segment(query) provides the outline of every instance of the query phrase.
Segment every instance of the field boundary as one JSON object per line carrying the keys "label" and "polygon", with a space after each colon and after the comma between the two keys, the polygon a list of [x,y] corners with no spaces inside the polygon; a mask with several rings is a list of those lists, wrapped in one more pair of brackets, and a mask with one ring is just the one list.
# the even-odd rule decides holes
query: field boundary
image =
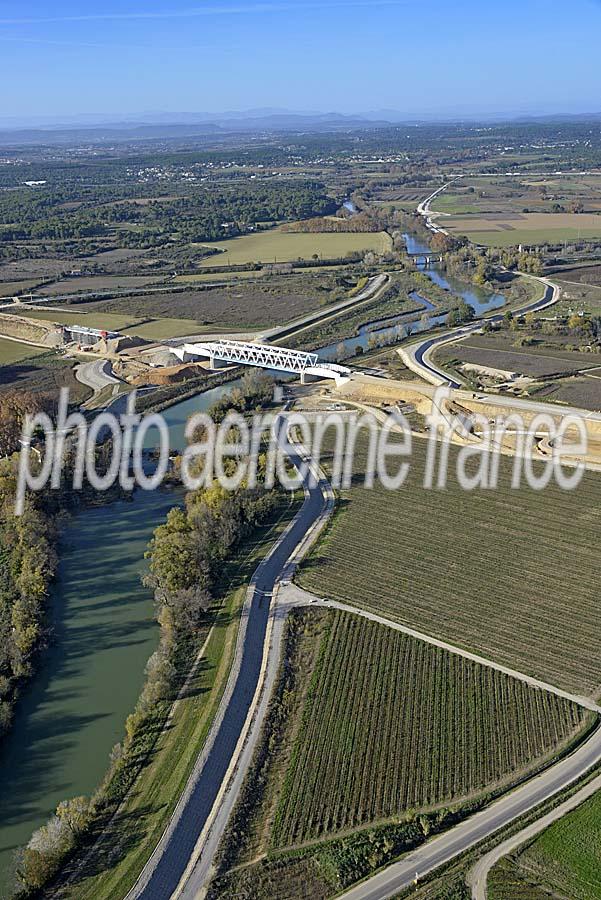
{"label": "field boundary", "polygon": [[290,585],[280,589],[285,593],[287,602],[300,606],[311,604],[357,615],[456,655],[461,656],[473,662],[494,670],[525,683],[531,687],[550,693],[600,715],[601,707],[590,698],[573,694],[560,688],[451,644],[375,613],[334,600],[327,600],[295,585]]}

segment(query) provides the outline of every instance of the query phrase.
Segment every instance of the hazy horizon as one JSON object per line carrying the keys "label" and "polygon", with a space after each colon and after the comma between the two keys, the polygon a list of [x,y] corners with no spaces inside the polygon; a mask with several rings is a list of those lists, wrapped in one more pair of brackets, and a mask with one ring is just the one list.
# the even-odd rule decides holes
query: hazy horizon
{"label": "hazy horizon", "polygon": [[398,111],[399,119],[475,119],[594,113],[601,108],[595,62],[601,17],[600,0],[577,0],[573,3],[507,0],[502,6],[462,0],[453,5],[434,0],[426,7],[407,0],[325,0],[254,2],[229,0],[194,6],[175,0],[168,9],[161,0],[133,0],[125,7],[120,0],[91,0],[83,13],[77,0],[58,0],[49,15],[46,0],[32,0],[24,16],[20,4],[9,0],[0,14],[0,37],[6,70],[15,75],[0,107],[0,122],[35,123],[40,119],[57,124],[74,115],[130,120],[143,115],[177,116],[194,109],[219,117],[224,111],[272,108],[288,112],[312,110],[352,115],[367,110]]}

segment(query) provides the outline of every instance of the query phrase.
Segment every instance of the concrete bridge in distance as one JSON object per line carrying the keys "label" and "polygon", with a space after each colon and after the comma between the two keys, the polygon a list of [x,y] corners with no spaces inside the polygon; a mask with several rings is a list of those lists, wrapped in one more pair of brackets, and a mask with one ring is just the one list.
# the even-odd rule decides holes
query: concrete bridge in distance
{"label": "concrete bridge in distance", "polygon": [[351,377],[351,370],[347,367],[320,360],[317,354],[258,342],[246,342],[227,339],[222,339],[215,341],[186,343],[182,346],[169,348],[183,362],[196,358],[207,358],[212,369],[219,362],[257,367],[299,375],[301,383],[305,383],[307,376],[335,379],[338,384]]}

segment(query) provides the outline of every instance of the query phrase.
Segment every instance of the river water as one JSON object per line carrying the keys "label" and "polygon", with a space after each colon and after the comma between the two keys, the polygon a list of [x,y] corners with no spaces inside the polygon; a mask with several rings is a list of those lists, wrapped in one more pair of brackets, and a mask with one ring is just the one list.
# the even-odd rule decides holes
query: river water
{"label": "river water", "polygon": [[[145,663],[158,644],[158,628],[154,622],[151,593],[141,585],[145,551],[154,530],[181,498],[180,492],[169,489],[152,492],[137,491],[132,499],[90,509],[75,516],[62,533],[59,571],[52,598],[53,641],[39,662],[39,671],[21,695],[12,729],[0,747],[0,898],[8,897],[14,850],[28,841],[33,831],[47,820],[61,800],[84,794],[89,796],[100,782],[108,766],[110,750],[123,737],[125,719],[133,709],[143,684]],[[185,422],[194,411],[203,410],[236,383],[231,382],[169,408],[163,414],[170,429],[170,446],[183,449]],[[154,446],[153,433],[148,432],[148,446]]]}
{"label": "river water", "polygon": [[[430,315],[435,306],[418,292],[412,292],[411,296],[422,308],[379,322],[374,322],[361,326],[356,335],[327,345],[319,349],[319,356],[323,359],[335,359],[342,345],[347,356],[353,355],[359,346],[364,350],[369,348],[370,337],[374,336],[383,339],[384,343],[390,338],[398,338],[398,327],[404,325],[410,334],[420,333],[445,323],[446,315]],[[417,268],[423,272],[431,281],[450,293],[461,297],[474,308],[476,315],[481,315],[487,311],[501,307],[505,302],[504,296],[462,281],[441,271],[436,264],[428,268],[418,260]],[[430,247],[416,236],[408,233],[403,235],[408,253],[416,257],[431,253]]]}
{"label": "river water", "polygon": [[[53,641],[40,662],[40,670],[21,697],[12,729],[0,748],[0,897],[7,897],[14,850],[28,841],[33,831],[46,821],[61,800],[95,791],[107,768],[111,749],[123,736],[125,719],[132,710],[143,684],[145,662],[156,647],[159,632],[152,617],[152,597],[139,580],[145,568],[144,554],[153,531],[182,496],[173,490],[136,493],[131,501],[121,501],[80,513],[66,528],[62,538],[60,566],[52,604]],[[163,414],[170,430],[170,447],[181,449],[185,446],[184,432],[186,421],[193,412],[203,410],[238,382],[231,382],[173,406]],[[503,304],[504,298],[440,273],[436,267],[423,270],[432,281],[462,297],[480,313]],[[407,313],[362,327],[359,334],[342,342],[350,356],[359,345],[366,349],[371,334],[388,336],[396,326],[407,323]],[[442,323],[446,317],[429,315],[422,321],[418,309],[410,326],[412,334]],[[417,255],[430,251],[417,238],[405,235],[408,252]],[[336,354],[340,341],[318,351],[323,358]],[[412,295],[427,315],[433,306],[417,293]],[[152,430],[145,443],[150,448],[158,441]]]}

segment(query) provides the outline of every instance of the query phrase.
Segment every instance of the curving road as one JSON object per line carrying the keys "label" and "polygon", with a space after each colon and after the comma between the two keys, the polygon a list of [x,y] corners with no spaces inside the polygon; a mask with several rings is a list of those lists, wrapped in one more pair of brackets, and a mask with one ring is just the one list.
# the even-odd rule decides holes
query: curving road
{"label": "curving road", "polygon": [[[128,897],[146,900],[165,900],[173,895],[194,896],[209,874],[214,853],[238,793],[235,789],[223,790],[232,776],[232,761],[238,761],[241,749],[240,742],[247,734],[257,700],[256,696],[273,627],[271,597],[281,576],[290,566],[298,549],[318,522],[323,520],[329,505],[327,482],[321,479],[314,485],[306,485],[303,505],[278,542],[255,572],[243,611],[233,667],[216,719],[171,821],[159,844]],[[302,449],[289,457],[298,470],[303,462]],[[240,764],[239,770],[238,787],[246,769]],[[260,731],[260,720],[252,735],[256,741]],[[270,690],[265,690],[262,695],[268,699]],[[276,645],[274,657],[280,657]]]}
{"label": "curving road", "polygon": [[399,861],[339,896],[339,900],[386,900],[414,883],[417,875],[418,880],[445,864],[550,798],[583,776],[594,766],[601,762],[601,728],[597,727],[593,734],[578,749],[531,780],[446,832],[434,838]]}
{"label": "curving road", "polygon": [[[478,319],[468,324],[436,336],[425,339],[400,350],[400,355],[408,367],[431,383],[440,384],[447,384],[454,388],[460,388],[462,384],[433,363],[430,358],[431,352],[435,347],[458,340],[480,329],[485,322],[495,323],[502,322],[505,313],[498,313],[493,315]],[[546,308],[558,301],[561,294],[561,288],[547,279],[527,276],[545,284],[545,290],[542,298],[527,305],[513,311],[514,315],[525,315],[530,312],[536,312]]]}
{"label": "curving road", "polygon": [[538,835],[553,823],[571,811],[575,809],[601,789],[601,776],[597,776],[584,787],[543,817],[503,842],[479,860],[470,872],[468,878],[472,891],[472,900],[487,900],[487,881],[490,870],[503,857],[517,849],[520,845]]}
{"label": "curving road", "polygon": [[75,375],[77,380],[81,383],[91,388],[96,394],[109,385],[119,384],[120,380],[112,374],[112,364],[110,360],[104,359],[96,359],[91,361],[83,363],[76,368]]}

